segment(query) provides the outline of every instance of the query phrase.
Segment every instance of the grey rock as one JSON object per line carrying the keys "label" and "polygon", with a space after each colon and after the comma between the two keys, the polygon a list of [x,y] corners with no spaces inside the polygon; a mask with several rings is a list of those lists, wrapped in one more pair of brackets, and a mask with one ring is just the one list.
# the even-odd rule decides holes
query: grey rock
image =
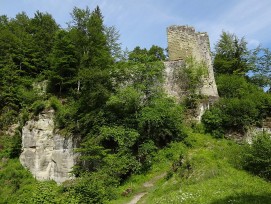
{"label": "grey rock", "polygon": [[31,120],[26,123],[22,130],[22,152],[20,156],[20,161],[22,165],[30,171],[37,180],[53,180],[60,183],[73,178],[73,175],[71,174],[72,168],[75,164],[76,159],[77,155],[74,151],[74,142],[72,137],[66,138],[54,132],[55,127],[54,124],[54,112],[55,111],[51,110],[38,115],[38,120]]}

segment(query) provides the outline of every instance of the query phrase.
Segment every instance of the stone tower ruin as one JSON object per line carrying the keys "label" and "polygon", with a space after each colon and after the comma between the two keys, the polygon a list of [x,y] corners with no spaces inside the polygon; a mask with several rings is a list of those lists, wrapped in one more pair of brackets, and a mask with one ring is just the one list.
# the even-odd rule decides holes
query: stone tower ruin
{"label": "stone tower ruin", "polygon": [[179,69],[184,65],[187,58],[191,57],[197,61],[202,62],[206,65],[207,69],[207,73],[202,79],[202,85],[198,92],[201,95],[208,99],[203,101],[202,101],[199,107],[198,113],[195,120],[200,120],[203,113],[208,108],[210,103],[213,103],[218,97],[217,87],[215,82],[211,56],[209,38],[207,33],[196,32],[194,28],[189,26],[171,26],[167,28],[168,51],[169,57],[169,61],[166,61],[165,64],[166,72],[165,70],[166,79],[165,88],[168,93],[173,96],[179,99],[183,98],[186,92],[178,83],[178,76],[175,72]]}

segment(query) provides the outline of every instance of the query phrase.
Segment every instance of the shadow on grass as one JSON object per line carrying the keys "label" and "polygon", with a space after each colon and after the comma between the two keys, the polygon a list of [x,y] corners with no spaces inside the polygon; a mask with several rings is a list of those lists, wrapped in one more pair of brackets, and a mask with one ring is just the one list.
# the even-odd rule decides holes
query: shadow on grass
{"label": "shadow on grass", "polygon": [[210,204],[224,204],[228,203],[239,204],[271,204],[271,194],[261,195],[256,195],[244,194],[240,194],[242,195],[230,196],[226,197],[226,198],[215,201]]}

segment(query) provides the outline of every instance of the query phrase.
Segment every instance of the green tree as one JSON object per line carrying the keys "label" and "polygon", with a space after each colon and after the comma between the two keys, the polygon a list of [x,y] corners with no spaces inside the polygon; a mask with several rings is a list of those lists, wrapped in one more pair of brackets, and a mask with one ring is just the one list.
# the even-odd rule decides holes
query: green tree
{"label": "green tree", "polygon": [[164,53],[164,49],[158,46],[154,45],[148,50],[145,48],[143,48],[143,49],[138,46],[134,48],[134,50],[129,53],[128,58],[131,62],[140,63],[145,63],[150,62],[161,61],[165,60],[166,57]]}
{"label": "green tree", "polygon": [[[85,67],[86,62],[88,59],[88,48],[89,46],[88,41],[88,37],[87,24],[90,18],[91,13],[88,7],[85,9],[80,9],[76,7],[72,10],[71,16],[73,20],[69,23],[69,28],[71,35],[72,40],[75,44],[76,52],[76,56],[78,60],[77,68],[79,74],[80,72],[79,71]],[[81,80],[78,73],[77,79],[77,92],[79,92],[81,88]]]}
{"label": "green tree", "polygon": [[105,31],[107,39],[107,46],[109,47],[111,55],[115,60],[116,61],[123,60],[124,56],[123,57],[123,52],[121,48],[121,43],[119,43],[119,40],[120,36],[119,31],[113,26],[109,26],[111,27],[105,27]]}
{"label": "green tree", "polygon": [[146,48],[142,49],[138,46],[136,47],[135,47],[133,51],[129,53],[128,58],[130,61],[140,63],[148,62],[149,60],[148,52]]}
{"label": "green tree", "polygon": [[251,172],[256,175],[258,175],[269,180],[271,180],[271,159],[270,161],[271,155],[271,142],[270,135],[268,134],[260,134],[253,140],[252,144],[248,148],[244,156],[244,163],[243,165],[245,169]]}
{"label": "green tree", "polygon": [[59,28],[59,27],[51,15],[47,13],[43,13],[39,11],[37,11],[34,16],[35,17],[31,19],[30,26],[30,34],[33,36],[34,44],[32,45],[35,51],[33,53],[32,60],[36,69],[36,73],[40,73],[44,71],[49,69],[49,61],[48,57],[51,52],[54,42],[54,37],[56,32]]}
{"label": "green tree", "polygon": [[139,124],[139,131],[142,136],[142,140],[153,140],[157,146],[162,147],[174,140],[180,140],[184,139],[185,135],[182,128],[183,115],[182,114],[183,110],[181,106],[176,104],[172,99],[165,97],[158,97],[160,98],[153,99],[150,104],[142,109],[138,118]]}
{"label": "green tree", "polygon": [[17,48],[15,52],[14,53],[14,62],[16,65],[18,70],[20,70],[20,75],[25,76],[32,76],[37,73],[37,69],[35,66],[33,62],[33,58],[35,55],[35,44],[33,36],[31,34],[30,27],[31,19],[26,15],[27,14],[23,12],[18,14],[17,14],[15,18],[10,21],[9,25],[12,32],[16,37],[18,39],[17,42]]}
{"label": "green tree", "polygon": [[12,61],[11,58],[5,65],[5,66],[0,68],[0,99],[1,103],[0,108],[0,128],[2,129],[6,128],[11,124],[15,122],[15,119],[20,109],[20,103],[17,92],[20,81],[19,75],[15,65]]}
{"label": "green tree", "polygon": [[71,38],[70,33],[64,30],[61,30],[56,33],[54,44],[50,58],[52,69],[49,86],[53,92],[61,94],[65,94],[74,89],[76,89],[78,72],[77,68],[78,60],[76,57],[76,49],[74,43]]}
{"label": "green tree", "polygon": [[100,110],[105,104],[110,95],[112,88],[110,77],[110,71],[113,64],[113,58],[111,57],[110,50],[107,43],[107,39],[104,31],[103,18],[99,6],[92,12],[87,24],[88,42],[88,49],[86,55],[86,59],[83,67],[79,71],[80,78],[82,86],[80,96],[80,107],[79,111],[83,114],[81,119],[84,124],[88,124],[86,128],[92,128],[94,121],[90,120],[89,114],[93,115],[97,115]]}
{"label": "green tree", "polygon": [[163,61],[167,58],[166,57],[164,53],[164,49],[158,46],[154,45],[152,45],[152,46],[149,50],[148,52],[151,57],[152,57],[152,61]]}
{"label": "green tree", "polygon": [[250,58],[252,65],[253,63],[253,68],[252,73],[250,78],[251,82],[263,88],[268,87],[270,88],[271,86],[271,53],[269,49],[267,48],[263,48],[259,46],[256,49],[252,50],[251,58]]}
{"label": "green tree", "polygon": [[226,75],[222,74],[217,77],[217,84],[219,95],[220,97],[227,98],[243,98],[246,94],[246,96],[251,93],[252,90],[250,90],[256,88],[254,87],[248,83],[245,77],[236,75]]}
{"label": "green tree", "polygon": [[127,127],[134,128],[137,126],[136,115],[140,110],[142,106],[141,102],[142,98],[142,93],[141,93],[134,88],[129,86],[122,88],[118,89],[116,93],[111,96],[106,103],[106,116],[108,121],[114,121],[115,124],[124,125]]}
{"label": "green tree", "polygon": [[234,34],[228,33],[223,31],[218,42],[215,46],[214,68],[216,74],[236,74],[245,75],[251,68],[248,62],[248,55],[249,53],[247,47],[247,43],[244,38],[244,37],[240,39]]}

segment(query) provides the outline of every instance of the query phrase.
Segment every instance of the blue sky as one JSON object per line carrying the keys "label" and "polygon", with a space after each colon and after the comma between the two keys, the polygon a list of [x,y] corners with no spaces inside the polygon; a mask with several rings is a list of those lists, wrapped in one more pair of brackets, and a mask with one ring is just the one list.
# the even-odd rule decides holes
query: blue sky
{"label": "blue sky", "polygon": [[47,12],[53,15],[57,23],[66,28],[66,22],[71,21],[70,14],[74,6],[84,9],[87,5],[92,11],[99,4],[104,16],[104,20],[106,25],[110,26],[114,25],[119,31],[121,35],[120,40],[124,47],[128,47],[129,51],[137,45],[148,48],[154,44],[158,45],[164,48],[167,47],[166,28],[171,25],[190,25],[195,27],[197,31],[209,33],[211,45],[212,46],[216,43],[222,30],[228,31],[236,34],[240,37],[245,36],[250,48],[254,47],[260,43],[264,47],[271,47],[271,0],[0,0],[0,15],[6,15],[13,18],[18,13],[24,11],[32,18],[36,10]]}

